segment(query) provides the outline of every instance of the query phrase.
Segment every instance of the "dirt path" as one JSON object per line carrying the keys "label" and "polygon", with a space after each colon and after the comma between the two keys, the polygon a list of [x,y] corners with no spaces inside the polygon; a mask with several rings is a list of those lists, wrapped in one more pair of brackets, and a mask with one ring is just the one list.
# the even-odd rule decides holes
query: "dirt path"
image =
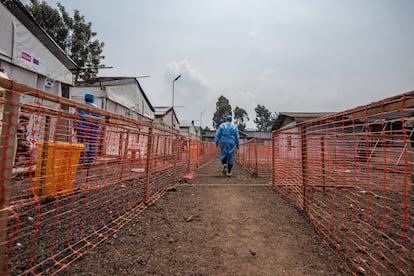
{"label": "dirt path", "polygon": [[176,191],[170,191],[125,227],[119,231],[117,235],[97,248],[68,268],[62,275],[349,275],[340,267],[340,263],[332,252],[324,247],[319,237],[299,211],[268,186],[266,179],[252,178],[236,165],[232,177],[228,178],[221,174],[221,168],[217,161],[197,171],[197,176],[187,183],[179,184]]}

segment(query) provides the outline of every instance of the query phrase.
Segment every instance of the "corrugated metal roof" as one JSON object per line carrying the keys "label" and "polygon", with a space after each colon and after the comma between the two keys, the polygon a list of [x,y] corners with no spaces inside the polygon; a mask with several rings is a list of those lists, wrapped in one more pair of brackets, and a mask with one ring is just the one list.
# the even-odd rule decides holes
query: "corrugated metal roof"
{"label": "corrugated metal roof", "polygon": [[301,122],[318,118],[331,114],[333,114],[333,112],[280,112],[277,118],[274,122],[272,128],[272,130],[276,130],[282,127],[284,121],[288,118],[292,118],[294,122],[300,123]]}
{"label": "corrugated metal roof", "polygon": [[317,118],[334,113],[332,112],[281,112],[280,111],[279,116],[282,115],[287,116],[293,118]]}

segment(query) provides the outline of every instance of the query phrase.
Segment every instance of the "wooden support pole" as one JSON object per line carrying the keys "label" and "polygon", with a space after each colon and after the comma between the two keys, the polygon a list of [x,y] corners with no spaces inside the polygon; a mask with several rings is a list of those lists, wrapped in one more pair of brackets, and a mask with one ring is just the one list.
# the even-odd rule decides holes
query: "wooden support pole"
{"label": "wooden support pole", "polygon": [[254,138],[254,142],[255,158],[255,176],[258,176],[258,153],[257,144],[257,140],[258,139]]}
{"label": "wooden support pole", "polygon": [[174,158],[173,175],[173,183],[171,184],[175,185],[176,184],[177,172],[177,165],[179,153],[179,137],[178,134],[172,142],[172,148],[173,154],[175,151]]}
{"label": "wooden support pole", "polygon": [[7,240],[8,210],[10,202],[11,182],[14,157],[16,146],[16,139],[19,105],[20,95],[14,92],[12,86],[11,91],[2,89],[1,93],[2,93],[5,100],[3,110],[3,116],[1,128],[0,139],[0,197],[1,206],[0,213],[0,275],[5,275],[7,270],[5,262],[5,255]]}
{"label": "wooden support pole", "polygon": [[123,151],[120,161],[121,170],[120,175],[120,179],[122,183],[124,174],[125,168],[125,166],[127,162],[128,158],[128,147],[129,142],[130,130],[127,130],[125,137],[122,132],[120,137],[121,141],[120,141],[122,145]]}
{"label": "wooden support pole", "polygon": [[410,137],[407,141],[407,158],[409,163],[408,170],[409,168],[410,178],[413,192],[414,190],[414,155],[413,148],[411,144],[411,140]]}
{"label": "wooden support pole", "polygon": [[39,194],[40,196],[44,195],[44,191],[46,190],[46,186],[47,168],[46,170],[48,155],[48,146],[50,134],[50,128],[51,120],[50,116],[46,116],[45,119],[45,128],[44,132],[43,145],[41,155],[41,160],[40,177],[40,181]]}
{"label": "wooden support pole", "polygon": [[191,171],[191,145],[192,147],[191,143],[191,140],[189,139],[187,140],[188,148],[188,159],[187,164],[188,162],[188,168],[187,173],[190,173]]}
{"label": "wooden support pole", "polygon": [[200,144],[201,143],[197,142],[197,146],[196,150],[197,148],[196,154],[197,152],[197,161],[196,168],[199,168],[200,166]]}
{"label": "wooden support pole", "polygon": [[153,144],[153,128],[149,127],[148,133],[147,146],[147,155],[145,169],[145,174],[144,193],[144,199],[145,203],[147,203],[149,198],[149,189],[151,173],[152,152]]}
{"label": "wooden support pole", "polygon": [[307,209],[307,198],[306,200],[307,195],[306,195],[308,180],[308,160],[307,147],[307,143],[306,126],[302,126],[300,127],[301,131],[301,146],[302,166],[302,175],[303,195],[303,209],[305,212],[309,211]]}
{"label": "wooden support pole", "polygon": [[121,160],[123,159],[124,151],[124,134],[125,133],[121,132],[119,134],[118,153],[119,158],[117,159]]}
{"label": "wooden support pole", "polygon": [[271,147],[272,153],[272,161],[271,165],[272,179],[272,185],[275,185],[276,179],[276,175],[275,171],[276,165],[275,167],[276,159],[276,155],[275,150],[276,152],[275,141],[275,133],[272,133],[272,137],[271,141],[272,145]]}
{"label": "wooden support pole", "polygon": [[323,189],[325,193],[326,177],[325,160],[325,137],[323,136],[321,136],[321,145],[320,143],[321,149],[321,159],[322,177],[322,184],[324,188]]}

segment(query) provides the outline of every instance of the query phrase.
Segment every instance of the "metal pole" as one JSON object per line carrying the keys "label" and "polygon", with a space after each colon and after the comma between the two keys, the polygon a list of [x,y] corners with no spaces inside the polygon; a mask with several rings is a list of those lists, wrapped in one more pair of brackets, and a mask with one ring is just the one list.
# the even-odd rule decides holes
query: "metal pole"
{"label": "metal pole", "polygon": [[173,121],[174,123],[174,85],[175,79],[172,83],[172,103],[171,108],[172,106],[171,113],[171,128],[173,131],[174,126]]}
{"label": "metal pole", "polygon": [[178,80],[181,76],[182,75],[178,75],[172,82],[172,103],[171,108],[172,106],[171,115],[171,128],[173,131],[174,127],[174,82]]}

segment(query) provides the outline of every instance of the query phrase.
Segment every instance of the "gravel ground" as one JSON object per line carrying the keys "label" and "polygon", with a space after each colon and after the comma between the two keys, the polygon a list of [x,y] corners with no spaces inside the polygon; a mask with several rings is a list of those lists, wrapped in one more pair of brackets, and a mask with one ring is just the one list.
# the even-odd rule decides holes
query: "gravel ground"
{"label": "gravel ground", "polygon": [[230,178],[223,176],[219,162],[214,162],[196,171],[195,177],[177,185],[124,227],[112,237],[69,266],[59,275],[351,275],[341,265],[335,254],[325,246],[305,216],[278,193],[267,185],[268,180],[264,178],[254,178],[236,165]]}

